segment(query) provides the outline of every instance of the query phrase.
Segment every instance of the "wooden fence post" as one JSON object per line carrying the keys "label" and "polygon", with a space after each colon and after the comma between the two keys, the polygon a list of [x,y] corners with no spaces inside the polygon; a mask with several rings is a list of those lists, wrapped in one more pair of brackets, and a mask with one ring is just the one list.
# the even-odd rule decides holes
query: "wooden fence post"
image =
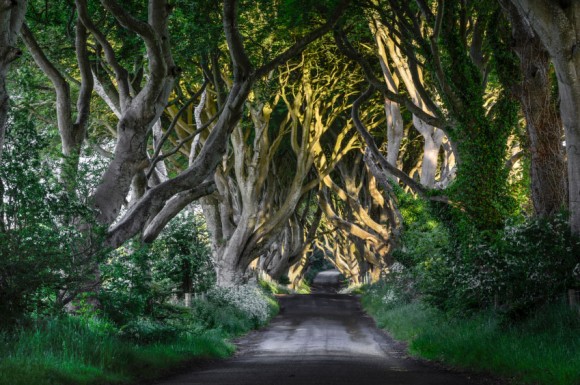
{"label": "wooden fence post", "polygon": [[568,302],[570,307],[573,308],[577,307],[579,304],[578,302],[576,292],[578,291],[575,289],[569,289],[568,292]]}

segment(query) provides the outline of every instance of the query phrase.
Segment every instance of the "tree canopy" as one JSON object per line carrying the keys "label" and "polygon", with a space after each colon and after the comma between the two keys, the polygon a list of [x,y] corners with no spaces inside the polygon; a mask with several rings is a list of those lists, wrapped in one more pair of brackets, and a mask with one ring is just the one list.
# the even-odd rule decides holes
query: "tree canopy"
{"label": "tree canopy", "polygon": [[[150,1],[80,0],[59,2],[14,0],[0,5],[0,251],[0,292],[6,312],[16,317],[42,302],[75,310],[81,297],[98,308],[112,305],[99,293],[108,291],[125,270],[137,269],[143,282],[163,281],[184,296],[199,287],[240,285],[260,273],[297,288],[321,254],[351,282],[364,282],[405,269],[412,271],[425,294],[441,307],[486,307],[498,297],[524,307],[548,300],[577,281],[580,222],[580,129],[578,125],[580,106],[579,54],[580,6],[578,2],[539,0],[489,0],[485,1],[405,0]],[[536,242],[539,246],[529,259],[516,247]],[[542,280],[524,276],[533,264]],[[504,286],[513,279],[522,285],[508,289]],[[199,271],[214,270],[210,279]]]}

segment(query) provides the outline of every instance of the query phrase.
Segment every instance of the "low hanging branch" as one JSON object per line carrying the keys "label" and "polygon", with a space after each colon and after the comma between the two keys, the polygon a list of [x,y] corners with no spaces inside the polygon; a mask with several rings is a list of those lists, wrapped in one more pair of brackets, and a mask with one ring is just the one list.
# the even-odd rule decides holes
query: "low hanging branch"
{"label": "low hanging branch", "polygon": [[371,134],[370,134],[361,120],[359,111],[361,104],[369,99],[375,90],[373,85],[369,85],[366,91],[357,98],[352,107],[351,115],[354,124],[360,134],[363,138],[370,150],[373,159],[379,162],[380,166],[399,179],[421,197],[428,200],[449,203],[449,199],[444,196],[429,196],[429,189],[413,179],[408,174],[387,162],[383,155],[380,152]]}
{"label": "low hanging branch", "polygon": [[359,64],[367,80],[373,88],[381,91],[386,98],[392,101],[403,105],[412,113],[428,124],[437,127],[446,127],[447,123],[444,119],[438,116],[434,116],[428,113],[422,108],[418,106],[409,98],[390,90],[385,83],[381,82],[375,75],[369,63],[363,58],[361,54],[357,52],[347,39],[343,31],[335,29],[334,36],[336,44],[342,53],[350,59]]}
{"label": "low hanging branch", "polygon": [[[162,141],[157,148],[156,153],[157,153],[151,161],[151,165],[147,173],[147,180],[151,177],[157,163],[173,155],[179,151],[185,144],[192,140],[206,129],[219,117],[221,110],[220,110],[204,124],[199,128],[186,137],[180,140],[174,148],[168,152],[160,155],[160,152]],[[165,140],[167,139],[164,135]]]}
{"label": "low hanging branch", "polygon": [[374,159],[379,161],[380,165],[402,181],[423,198],[427,198],[427,189],[404,172],[396,167],[388,163],[379,150],[373,137],[368,131],[360,118],[359,112],[361,104],[366,101],[371,97],[375,90],[374,85],[369,85],[366,91],[357,98],[352,107],[351,115],[354,124],[358,131],[365,141],[372,154]]}
{"label": "low hanging branch", "polygon": [[[91,72],[87,47],[87,28],[77,19],[76,27],[75,50],[81,77],[80,86],[77,102],[77,117],[73,123],[72,101],[69,82],[63,73],[59,71],[46,55],[37,42],[32,32],[25,23],[22,27],[21,36],[36,64],[52,83],[56,94],[57,123],[62,143],[62,151],[65,156],[78,156],[86,134],[90,110],[90,102],[94,84]],[[76,175],[69,175],[73,180]]]}
{"label": "low hanging branch", "polygon": [[75,3],[79,19],[95,39],[102,48],[107,62],[111,67],[113,69],[118,89],[119,99],[121,110],[123,110],[130,97],[128,73],[126,69],[121,66],[118,61],[114,50],[104,34],[100,31],[92,21],[88,12],[86,0],[76,0]]}

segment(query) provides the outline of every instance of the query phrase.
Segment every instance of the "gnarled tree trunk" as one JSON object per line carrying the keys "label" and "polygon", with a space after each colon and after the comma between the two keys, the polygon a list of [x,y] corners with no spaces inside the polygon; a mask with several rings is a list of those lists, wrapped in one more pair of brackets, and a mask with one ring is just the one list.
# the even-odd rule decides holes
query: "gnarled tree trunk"
{"label": "gnarled tree trunk", "polygon": [[567,0],[512,0],[513,4],[517,7],[521,17],[528,21],[541,40],[551,57],[557,74],[561,116],[565,131],[566,142],[569,201],[570,219],[571,228],[574,233],[580,234],[580,48],[580,2]]}
{"label": "gnarled tree trunk", "polygon": [[512,32],[514,43],[513,49],[520,58],[520,66],[523,78],[520,86],[516,89],[526,120],[526,127],[529,140],[531,159],[531,193],[534,209],[537,215],[544,216],[551,216],[568,204],[567,199],[568,195],[566,165],[562,140],[564,134],[561,119],[556,102],[552,96],[552,83],[550,79],[550,57],[538,35],[533,32],[530,27],[519,15],[517,9],[509,1],[504,0],[502,4],[512,23]]}

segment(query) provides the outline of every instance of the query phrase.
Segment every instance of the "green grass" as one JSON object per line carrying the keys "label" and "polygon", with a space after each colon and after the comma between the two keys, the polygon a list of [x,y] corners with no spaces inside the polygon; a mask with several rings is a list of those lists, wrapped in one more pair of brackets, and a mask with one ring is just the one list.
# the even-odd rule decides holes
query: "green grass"
{"label": "green grass", "polygon": [[[162,334],[151,333],[151,323],[136,324],[129,335],[120,331],[111,323],[101,319],[66,316],[40,321],[36,326],[7,333],[0,333],[0,385],[70,385],[121,384],[133,383],[141,379],[159,377],[188,360],[196,358],[224,358],[234,353],[234,346],[227,339],[243,334],[262,325],[235,308],[228,306],[217,306],[205,301],[200,301],[190,310],[183,308],[177,318],[165,321],[162,331],[174,328],[174,332]],[[269,303],[272,316],[277,311],[277,303]]]}
{"label": "green grass", "polygon": [[441,312],[420,303],[400,304],[386,308],[377,292],[371,292],[363,296],[363,306],[377,321],[378,326],[389,331],[394,338],[408,342],[410,354],[433,360],[438,360],[454,366],[493,373],[513,380],[514,383],[551,385],[580,385],[580,316],[563,305],[555,305],[539,310],[536,315],[522,322],[506,325],[501,322],[501,317],[490,312],[475,315],[469,319],[452,318]]}
{"label": "green grass", "polygon": [[93,384],[128,383],[138,378],[154,377],[188,359],[196,357],[225,357],[231,354],[235,348],[224,338],[224,333],[218,330],[207,331],[197,335],[183,335],[171,341],[142,345],[122,339],[113,333],[100,327],[100,321],[93,320],[89,321],[69,317],[50,320],[33,329],[23,330],[10,336],[4,334],[0,339],[0,384],[22,385],[37,384]]}
{"label": "green grass", "polygon": [[274,295],[283,294],[292,294],[292,290],[285,285],[280,284],[269,277],[264,275],[264,276],[260,278],[258,282],[261,287],[268,292]]}
{"label": "green grass", "polygon": [[277,282],[272,279],[266,275],[260,277],[258,282],[261,287],[268,292],[274,295],[285,294],[310,294],[311,289],[307,281],[303,279],[296,288],[292,288],[288,285],[284,285]]}

